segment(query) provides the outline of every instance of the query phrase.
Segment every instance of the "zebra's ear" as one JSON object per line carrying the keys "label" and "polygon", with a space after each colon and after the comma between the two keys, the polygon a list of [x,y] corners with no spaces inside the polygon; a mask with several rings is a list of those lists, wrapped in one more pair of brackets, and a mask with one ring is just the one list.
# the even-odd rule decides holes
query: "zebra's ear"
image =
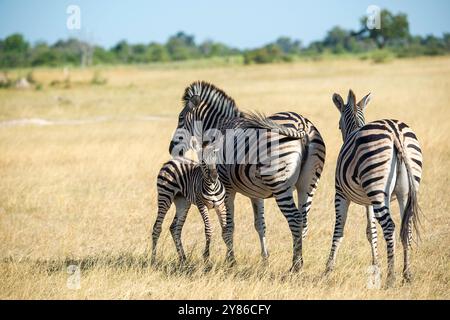
{"label": "zebra's ear", "polygon": [[343,99],[342,98],[339,94],[335,93],[334,92],[332,99],[335,105],[339,111],[340,112],[342,112],[344,105]]}
{"label": "zebra's ear", "polygon": [[355,107],[356,105],[356,98],[354,92],[351,90],[353,89],[349,89],[349,91],[347,99],[347,105],[351,105],[349,106]]}
{"label": "zebra's ear", "polygon": [[187,107],[190,109],[197,107],[200,103],[201,101],[200,96],[196,95],[195,95],[191,97],[187,103]]}
{"label": "zebra's ear", "polygon": [[365,109],[365,108],[371,100],[371,93],[369,93],[361,99],[357,104],[361,109]]}

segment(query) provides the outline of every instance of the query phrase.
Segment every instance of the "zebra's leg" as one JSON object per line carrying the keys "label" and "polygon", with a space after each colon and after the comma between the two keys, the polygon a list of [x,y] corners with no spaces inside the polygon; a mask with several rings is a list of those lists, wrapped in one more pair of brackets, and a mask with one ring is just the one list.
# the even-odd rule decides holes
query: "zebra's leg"
{"label": "zebra's leg", "polygon": [[372,265],[375,266],[379,266],[378,254],[377,247],[377,235],[376,220],[374,215],[373,208],[372,206],[366,206],[367,222],[366,235],[369,242],[371,246],[372,260]]}
{"label": "zebra's leg", "polygon": [[164,220],[165,216],[171,205],[173,201],[173,195],[163,195],[158,191],[158,213],[157,217],[153,226],[152,235],[152,245],[151,262],[152,264],[156,262],[156,250],[157,244],[161,231],[162,224]]}
{"label": "zebra's leg", "polygon": [[226,257],[225,261],[230,265],[234,265],[236,263],[235,258],[233,245],[234,225],[234,202],[236,194],[234,190],[226,190],[225,201],[226,213],[225,224],[222,230],[222,237],[226,245],[227,249]]}
{"label": "zebra's leg", "polygon": [[308,225],[307,221],[308,217],[308,214],[310,210],[313,196],[315,191],[309,192],[303,189],[303,187],[297,187],[297,192],[298,196],[299,206],[301,212],[302,218],[302,238],[305,239],[308,232]]}
{"label": "zebra's leg", "polygon": [[292,272],[296,272],[300,270],[303,264],[302,251],[302,219],[301,214],[295,204],[291,188],[290,188],[281,193],[273,194],[280,209],[287,220],[290,229],[292,234],[293,240],[293,263],[291,269]]}
{"label": "zebra's leg", "polygon": [[299,204],[298,207],[302,214],[303,222],[303,232],[302,237],[305,238],[308,232],[308,216],[314,195],[318,185],[323,170],[326,154],[326,148],[323,140],[317,129],[313,126],[308,139],[306,139],[305,146],[305,150],[303,156],[303,160],[300,173],[299,178],[296,184]]}
{"label": "zebra's leg", "polygon": [[222,234],[224,234],[226,229],[227,223],[227,211],[225,203],[225,200],[224,202],[220,204],[215,206],[214,209],[216,213],[219,220],[220,225],[222,232]]}
{"label": "zebra's leg", "polygon": [[266,240],[265,233],[266,229],[264,215],[264,200],[259,198],[251,198],[252,206],[254,214],[254,226],[259,236],[261,248],[261,254],[263,261],[267,261],[269,256]]}
{"label": "zebra's leg", "polygon": [[395,272],[394,274],[395,258],[394,256],[395,252],[395,225],[391,217],[389,205],[389,199],[385,199],[383,202],[379,201],[373,201],[374,214],[382,228],[387,247],[387,259],[388,265],[386,286],[391,287],[395,282]]}
{"label": "zebra's leg", "polygon": [[206,263],[209,259],[210,253],[210,248],[212,233],[212,227],[209,219],[209,215],[208,208],[203,204],[197,204],[197,206],[199,210],[204,223],[205,231],[205,239],[206,239],[204,252],[203,253],[203,257]]}
{"label": "zebra's leg", "polygon": [[[313,198],[319,182],[321,175],[324,163],[321,158],[315,154],[308,153],[308,158],[302,167],[299,178],[296,184],[296,186],[299,204],[298,206],[300,210],[302,215],[303,227],[302,236],[304,240],[308,232],[308,214],[310,210]],[[313,149],[312,152],[319,152],[320,150]],[[324,152],[322,149],[323,155],[324,157]]]}
{"label": "zebra's leg", "polygon": [[327,264],[325,274],[330,273],[334,269],[336,261],[337,254],[341,243],[343,238],[345,225],[347,217],[348,209],[350,201],[343,196],[339,193],[336,193],[335,198],[335,205],[336,217],[333,237],[331,249]]}
{"label": "zebra's leg", "polygon": [[174,201],[176,208],[176,213],[173,221],[170,227],[170,229],[176,248],[177,252],[179,256],[180,263],[182,263],[186,260],[186,256],[182,244],[181,237],[182,229],[188,213],[190,207],[190,203],[183,197],[175,197]]}
{"label": "zebra's leg", "polygon": [[227,210],[225,204],[225,202],[222,203],[218,205],[214,208],[219,220],[222,231],[223,233],[225,229],[227,224]]}

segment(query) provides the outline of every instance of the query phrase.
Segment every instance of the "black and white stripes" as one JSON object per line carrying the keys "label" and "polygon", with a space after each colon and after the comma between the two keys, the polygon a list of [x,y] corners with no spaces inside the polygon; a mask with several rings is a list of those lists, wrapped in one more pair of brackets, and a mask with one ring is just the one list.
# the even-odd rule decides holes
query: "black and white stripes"
{"label": "black and white stripes", "polygon": [[[203,137],[208,130],[215,129],[223,133],[229,130],[237,129],[233,138],[224,137],[223,156],[230,150],[240,156],[240,159],[247,159],[257,155],[258,162],[227,162],[218,164],[219,177],[226,189],[225,201],[227,210],[227,219],[225,240],[227,244],[227,258],[231,261],[235,260],[232,243],[234,226],[234,199],[237,191],[251,199],[255,220],[255,226],[260,238],[262,256],[265,260],[268,256],[265,232],[263,199],[273,197],[287,220],[294,240],[293,270],[298,270],[302,264],[301,248],[302,236],[306,235],[307,225],[307,215],[323,168],[325,157],[325,145],[320,134],[311,122],[294,112],[281,112],[268,117],[241,113],[236,106],[234,100],[221,90],[206,82],[195,82],[186,89],[183,98],[184,107],[180,114],[178,126],[169,148],[172,155],[187,149],[189,136]],[[298,190],[299,206],[295,204],[293,196],[294,189]],[[248,138],[253,134],[257,138],[252,144]]]}
{"label": "black and white stripes", "polygon": [[328,273],[334,268],[337,252],[343,236],[347,213],[350,202],[366,206],[367,218],[367,237],[372,249],[372,264],[378,266],[376,220],[381,225],[387,245],[388,267],[387,284],[392,285],[394,281],[395,226],[391,215],[390,202],[397,198],[401,213],[401,229],[400,233],[404,251],[404,264],[403,275],[405,280],[411,280],[409,252],[412,238],[412,226],[417,230],[419,210],[417,200],[417,192],[421,178],[422,168],[422,154],[416,135],[405,123],[395,120],[379,120],[365,124],[364,110],[370,99],[370,94],[365,96],[360,102],[356,103],[355,96],[350,89],[346,105],[338,94],[334,94],[333,100],[341,114],[340,127],[344,142],[337,160],[335,182],[336,192],[335,197],[336,219],[331,251],[327,266]]}
{"label": "black and white stripes", "polygon": [[181,241],[181,232],[189,209],[191,204],[195,204],[198,208],[201,214],[205,227],[206,243],[203,255],[205,260],[209,258],[209,251],[212,233],[212,229],[209,218],[208,209],[214,208],[219,218],[222,228],[224,227],[226,211],[224,206],[225,190],[223,185],[218,178],[216,166],[217,156],[217,151],[215,145],[211,145],[201,150],[200,164],[186,158],[178,157],[172,159],[163,165],[159,172],[157,180],[158,200],[158,214],[153,229],[152,237],[153,241],[152,256],[152,261],[155,261],[157,243],[161,232],[161,228],[164,218],[172,203],[174,202],[176,207],[176,214],[172,223],[170,229],[180,260],[183,262],[186,258]]}
{"label": "black and white stripes", "polygon": [[[217,165],[217,172],[222,190],[220,199],[224,204],[218,212],[220,217],[223,237],[227,246],[227,261],[234,263],[233,237],[234,227],[234,201],[236,193],[241,193],[251,199],[254,216],[254,224],[260,239],[262,257],[267,260],[268,252],[265,234],[264,199],[273,197],[288,223],[293,239],[293,261],[291,270],[296,271],[302,267],[302,240],[306,235],[308,227],[307,220],[311,205],[325,163],[325,144],[319,132],[309,120],[294,112],[280,112],[267,117],[260,114],[241,112],[231,97],[211,84],[204,82],[194,82],[186,89],[183,98],[184,107],[180,113],[177,128],[168,150],[174,155],[182,155],[191,147],[189,142],[192,137],[201,141],[200,153],[214,143],[218,132],[222,142]],[[367,221],[366,234],[371,247],[372,265],[379,265],[378,253],[377,222],[381,225],[387,245],[388,270],[387,279],[390,286],[394,281],[395,226],[391,215],[390,202],[397,199],[401,215],[400,236],[404,251],[404,262],[403,275],[405,280],[411,280],[410,261],[410,248],[414,228],[418,232],[419,214],[417,195],[422,173],[422,154],[416,135],[406,124],[400,121],[387,119],[365,123],[364,110],[370,99],[370,93],[356,103],[355,96],[350,89],[346,105],[338,94],[334,94],[333,100],[341,114],[339,125],[344,141],[337,160],[335,178],[335,204],[336,218],[331,250],[327,264],[327,272],[332,271],[335,265],[337,253],[343,238],[348,209],[351,202],[366,206]],[[184,260],[179,234],[190,203],[196,203],[204,216],[207,241],[205,257],[209,255],[209,221],[202,207],[207,200],[207,196],[196,189],[202,201],[185,191],[179,191],[184,197],[176,197],[177,192],[166,192],[175,188],[172,180],[162,177],[158,179],[160,212],[154,228],[154,247],[159,235],[161,222],[171,202],[176,201],[177,213],[171,228],[180,258]],[[178,168],[173,176],[183,176],[196,165],[186,160],[174,160],[165,166]],[[293,193],[296,189],[298,196],[298,207],[294,201]],[[199,182],[188,181],[179,190],[187,189],[187,185]],[[208,179],[203,175],[202,183],[207,185]],[[207,134],[210,130],[216,132],[212,136]],[[228,161],[231,153],[233,161]]]}

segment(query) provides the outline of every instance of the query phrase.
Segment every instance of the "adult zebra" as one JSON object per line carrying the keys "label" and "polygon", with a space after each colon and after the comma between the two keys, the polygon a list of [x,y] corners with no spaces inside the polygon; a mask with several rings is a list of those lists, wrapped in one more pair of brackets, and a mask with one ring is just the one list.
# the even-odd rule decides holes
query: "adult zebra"
{"label": "adult zebra", "polygon": [[[310,121],[294,112],[283,112],[267,117],[245,114],[238,109],[233,99],[224,92],[208,82],[193,82],[185,91],[183,98],[184,108],[180,113],[177,129],[170,144],[169,150],[172,155],[178,153],[173,150],[186,150],[189,146],[188,136],[202,136],[207,130],[216,129],[224,131],[228,129],[240,129],[240,133],[232,139],[224,139],[224,152],[231,149],[244,156],[260,155],[263,148],[270,151],[265,158],[256,163],[219,163],[217,167],[220,179],[226,188],[227,225],[223,230],[223,237],[227,246],[227,260],[234,262],[233,240],[234,224],[234,202],[236,191],[251,199],[255,222],[255,227],[259,235],[263,260],[269,258],[265,235],[264,206],[263,199],[274,197],[280,209],[287,220],[293,237],[293,262],[291,270],[298,271],[302,265],[302,236],[306,236],[307,226],[307,217],[315,191],[323,169],[325,157],[325,145],[319,132]],[[263,132],[257,131],[257,141],[251,144],[246,137],[254,128],[269,129]],[[295,204],[293,197],[293,189],[297,189],[300,211]],[[197,122],[201,122],[200,133],[198,129]]]}
{"label": "adult zebra", "polygon": [[350,91],[345,105],[341,96],[337,94],[333,94],[333,101],[341,115],[339,125],[344,142],[337,161],[335,187],[336,191],[335,197],[336,219],[331,251],[327,264],[327,273],[334,268],[337,252],[342,239],[349,205],[351,201],[366,206],[367,220],[367,238],[372,248],[372,265],[378,265],[376,219],[380,223],[387,245],[388,268],[387,281],[387,286],[391,286],[394,282],[394,252],[395,246],[394,223],[391,217],[390,204],[397,197],[401,215],[401,237],[404,253],[404,261],[403,276],[406,281],[411,281],[410,262],[410,246],[412,238],[412,224],[417,232],[419,209],[417,199],[417,194],[422,172],[422,154],[416,135],[405,123],[395,120],[379,120],[365,124],[364,111],[370,100],[370,94],[366,95],[360,102],[356,103],[354,92]]}

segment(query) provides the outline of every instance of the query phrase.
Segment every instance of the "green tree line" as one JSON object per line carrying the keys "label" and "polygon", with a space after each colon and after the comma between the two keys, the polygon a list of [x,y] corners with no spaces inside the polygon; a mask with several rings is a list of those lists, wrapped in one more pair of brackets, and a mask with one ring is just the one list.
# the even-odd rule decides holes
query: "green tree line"
{"label": "green tree line", "polygon": [[381,29],[367,29],[366,24],[367,17],[360,18],[360,30],[347,30],[337,26],[328,31],[323,40],[313,42],[307,46],[303,46],[300,40],[282,37],[273,42],[258,48],[246,50],[240,50],[212,40],[196,43],[194,36],[181,32],[172,36],[163,44],[153,42],[146,44],[131,44],[124,40],[108,49],[72,38],[67,40],[60,40],[51,45],[44,42],[39,42],[32,45],[20,34],[12,34],[4,39],[0,39],[0,67],[6,68],[46,66],[106,64],[132,64],[175,61],[216,57],[242,56],[245,64],[291,61],[298,57],[315,57],[324,54],[360,54],[384,51],[398,57],[403,57],[425,55],[441,55],[450,53],[450,33],[444,33],[441,38],[431,35],[425,37],[411,35],[409,31],[409,23],[406,15],[401,13],[395,14],[383,9],[380,16]]}

